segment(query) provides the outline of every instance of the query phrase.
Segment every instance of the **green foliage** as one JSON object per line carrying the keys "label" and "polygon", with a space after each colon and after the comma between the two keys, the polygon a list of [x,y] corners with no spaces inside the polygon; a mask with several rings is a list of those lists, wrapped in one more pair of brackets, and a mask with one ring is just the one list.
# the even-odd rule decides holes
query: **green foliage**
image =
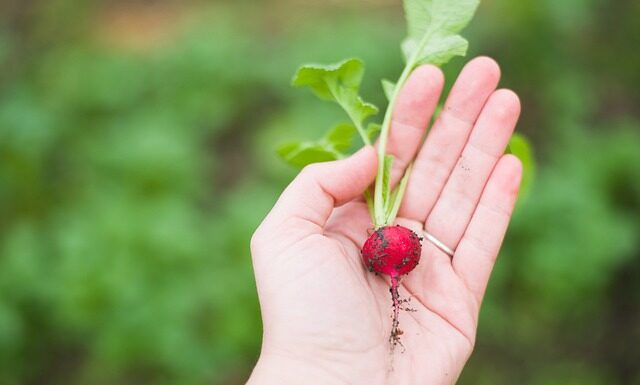
{"label": "green foliage", "polygon": [[344,152],[350,149],[352,145],[353,139],[357,134],[356,128],[351,124],[346,123],[337,125],[326,134],[320,141],[310,142],[295,142],[283,145],[278,150],[278,155],[291,165],[301,168],[311,163],[341,159],[345,156]]}
{"label": "green foliage", "polygon": [[[390,185],[392,158],[386,154],[386,144],[398,91],[403,87],[411,72],[417,65],[429,63],[438,65],[445,64],[453,57],[466,54],[468,42],[456,34],[469,23],[478,5],[478,0],[405,0],[405,11],[409,35],[401,45],[407,62],[397,84],[383,78],[382,86],[389,103],[384,120],[380,128],[380,140],[378,144],[378,158],[384,160],[380,162],[376,179],[373,200],[369,195],[365,195],[375,227],[387,225],[394,221],[397,210],[403,198],[404,188],[397,187],[393,192]],[[343,107],[352,120],[364,143],[371,144],[371,130],[363,129],[363,120],[377,112],[377,108],[363,101],[358,94],[362,79],[364,63],[358,59],[348,59],[339,63],[327,65],[310,64],[302,66],[295,75],[292,82],[293,86],[309,86],[320,99],[335,101]],[[318,143],[291,143],[280,148],[279,153],[290,164],[301,166],[310,163],[335,159],[339,157],[324,140]],[[406,171],[403,181],[408,179],[410,171]]]}
{"label": "green foliage", "polygon": [[[369,138],[362,125],[367,118],[378,113],[377,107],[369,103],[363,101],[359,94],[359,90],[364,72],[364,63],[358,59],[348,59],[336,64],[328,65],[311,64],[300,67],[294,77],[291,84],[298,87],[309,86],[317,96],[323,99],[337,102],[348,114],[366,144],[370,144]],[[315,158],[309,156],[310,163],[327,159],[312,160]],[[322,155],[319,151],[316,155]]]}
{"label": "green foliage", "polygon": [[[239,42],[229,46],[205,44],[199,34],[183,35],[179,44],[148,56],[109,50],[85,41],[64,41],[32,57],[5,83],[0,95],[0,262],[0,384],[39,383],[127,383],[132,378],[140,378],[140,383],[197,384],[224,381],[223,375],[259,347],[259,315],[249,262],[236,245],[247,244],[259,217],[238,212],[241,208],[264,213],[271,204],[270,195],[248,198],[251,187],[221,185],[221,180],[207,175],[220,175],[225,159],[211,154],[211,147],[252,101],[247,98],[258,80],[234,65],[223,71],[210,67],[221,58],[233,62],[242,52]],[[231,202],[231,196],[244,195],[247,203]]]}

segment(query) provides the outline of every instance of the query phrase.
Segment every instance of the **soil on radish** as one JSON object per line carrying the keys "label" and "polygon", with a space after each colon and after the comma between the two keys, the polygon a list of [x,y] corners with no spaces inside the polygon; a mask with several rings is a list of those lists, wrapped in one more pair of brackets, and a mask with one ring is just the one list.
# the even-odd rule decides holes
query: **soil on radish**
{"label": "soil on radish", "polygon": [[392,351],[398,345],[402,345],[400,337],[403,333],[399,326],[399,311],[403,309],[401,305],[409,300],[401,300],[398,291],[400,278],[413,270],[419,262],[421,254],[421,237],[411,230],[405,227],[397,225],[380,227],[367,239],[362,248],[362,256],[365,266],[372,272],[388,275],[391,280],[390,291],[392,299],[393,313],[392,329],[389,339]]}

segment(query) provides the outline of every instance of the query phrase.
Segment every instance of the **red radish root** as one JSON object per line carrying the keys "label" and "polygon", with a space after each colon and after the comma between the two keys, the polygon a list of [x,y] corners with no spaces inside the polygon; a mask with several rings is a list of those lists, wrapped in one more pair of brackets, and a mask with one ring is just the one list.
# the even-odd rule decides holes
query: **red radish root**
{"label": "red radish root", "polygon": [[402,332],[399,328],[399,313],[402,301],[399,296],[398,290],[399,284],[399,278],[413,270],[419,262],[421,254],[421,238],[410,229],[398,225],[380,227],[367,239],[362,248],[362,256],[365,266],[372,272],[388,275],[391,279],[390,291],[393,305],[393,317],[391,334],[389,338],[392,350],[396,345],[401,344],[400,339]]}

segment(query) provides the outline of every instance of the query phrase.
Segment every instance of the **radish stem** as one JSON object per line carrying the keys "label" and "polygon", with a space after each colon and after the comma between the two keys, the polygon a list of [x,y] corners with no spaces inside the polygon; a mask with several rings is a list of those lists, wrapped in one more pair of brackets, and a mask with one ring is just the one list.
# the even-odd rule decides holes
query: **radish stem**
{"label": "radish stem", "polygon": [[[376,228],[382,226],[392,223],[395,219],[396,212],[391,216],[387,216],[385,210],[388,206],[383,198],[383,186],[384,162],[379,161],[385,157],[388,138],[393,115],[399,93],[405,84],[413,70],[414,70],[419,59],[419,54],[429,40],[431,34],[425,34],[411,58],[407,62],[401,76],[396,84],[383,120],[379,141],[378,150],[378,171],[375,183],[374,202],[374,224]],[[401,202],[403,197],[404,191],[398,191],[395,201]],[[405,177],[407,178],[411,171],[408,167]]]}

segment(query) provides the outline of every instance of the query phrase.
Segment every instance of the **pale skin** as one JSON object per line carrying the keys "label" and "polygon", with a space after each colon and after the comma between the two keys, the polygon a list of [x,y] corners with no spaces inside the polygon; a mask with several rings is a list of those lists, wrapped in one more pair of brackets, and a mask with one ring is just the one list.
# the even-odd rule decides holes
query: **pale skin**
{"label": "pale skin", "polygon": [[410,161],[416,160],[396,223],[410,228],[420,235],[424,228],[455,252],[452,258],[424,239],[420,264],[401,281],[400,296],[411,299],[409,306],[416,311],[400,313],[401,340],[405,348],[390,353],[391,307],[388,278],[369,273],[361,262],[360,249],[373,226],[361,193],[375,180],[377,159],[374,147],[365,147],[347,159],[308,166],[289,185],[253,236],[251,247],[264,327],[261,355],[248,383],[252,385],[347,384],[411,384],[434,385],[455,384],[474,347],[480,307],[490,275],[500,249],[517,196],[522,170],[520,160],[504,152],[520,114],[520,102],[515,92],[497,88],[501,70],[492,58],[480,57],[468,63],[459,76],[436,123],[428,127],[442,91],[444,79],[440,70],[432,66],[421,66],[415,70],[401,92],[393,117],[387,152],[395,156],[394,179],[397,183]]}

